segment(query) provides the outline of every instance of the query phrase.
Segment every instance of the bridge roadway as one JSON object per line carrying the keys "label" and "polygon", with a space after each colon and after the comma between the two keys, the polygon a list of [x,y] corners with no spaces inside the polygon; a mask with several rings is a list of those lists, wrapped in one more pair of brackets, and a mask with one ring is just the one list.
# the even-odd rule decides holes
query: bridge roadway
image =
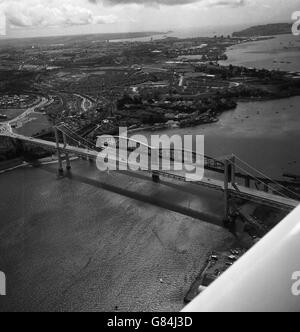
{"label": "bridge roadway", "polygon": [[[233,186],[229,183],[228,191],[230,196],[241,199],[245,199],[256,203],[263,204],[277,208],[291,210],[297,207],[300,203],[299,201],[298,201],[269,193],[264,192],[238,185]],[[57,143],[16,134],[7,128],[7,130],[0,131],[0,136],[7,136],[48,149],[57,150],[56,144]],[[79,157],[93,159],[91,160],[96,160],[99,152],[94,150],[69,145],[65,145],[60,143],[59,147],[62,153],[67,153],[75,155]],[[216,179],[209,179],[204,177],[201,181],[192,183],[198,185],[215,190],[222,191],[224,192],[224,182]],[[162,177],[172,178],[176,180],[186,182],[185,176],[176,171],[176,172],[155,171],[156,174]],[[123,162],[117,159],[115,159],[118,163]],[[152,173],[151,171],[147,171]]]}

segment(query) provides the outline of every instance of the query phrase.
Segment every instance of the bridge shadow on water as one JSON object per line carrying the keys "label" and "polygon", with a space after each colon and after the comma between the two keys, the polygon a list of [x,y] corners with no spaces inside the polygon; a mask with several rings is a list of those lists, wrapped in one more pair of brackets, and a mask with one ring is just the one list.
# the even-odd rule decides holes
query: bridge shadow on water
{"label": "bridge shadow on water", "polygon": [[[176,199],[171,201],[167,201],[168,197],[166,199],[162,199],[159,195],[149,195],[136,191],[129,190],[113,184],[106,183],[101,179],[94,179],[87,176],[83,176],[71,171],[70,173],[66,171],[64,176],[58,177],[58,180],[67,178],[73,181],[75,181],[116,194],[144,203],[149,204],[193,218],[198,219],[204,222],[223,227],[222,218],[216,215],[201,211],[199,211],[177,204]],[[164,187],[168,189],[181,191],[190,195],[199,195],[199,189],[195,186],[191,184],[185,184],[179,185],[174,182],[161,180],[156,186]],[[145,181],[153,182],[151,176],[137,172],[120,171],[116,173],[126,176],[131,177]],[[40,165],[39,168],[50,173],[57,175],[57,169],[50,165]]]}

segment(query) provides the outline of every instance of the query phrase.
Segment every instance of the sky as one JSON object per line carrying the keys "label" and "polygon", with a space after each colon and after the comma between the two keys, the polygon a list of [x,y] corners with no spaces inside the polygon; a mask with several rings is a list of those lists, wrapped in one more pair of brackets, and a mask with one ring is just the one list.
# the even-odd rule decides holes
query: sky
{"label": "sky", "polygon": [[293,11],[300,11],[300,0],[295,0],[0,0],[0,35],[6,33],[7,37],[21,37],[64,34],[97,33],[143,31],[176,31],[193,28],[219,27],[242,26],[251,26],[257,24],[265,24],[275,22],[290,22]]}

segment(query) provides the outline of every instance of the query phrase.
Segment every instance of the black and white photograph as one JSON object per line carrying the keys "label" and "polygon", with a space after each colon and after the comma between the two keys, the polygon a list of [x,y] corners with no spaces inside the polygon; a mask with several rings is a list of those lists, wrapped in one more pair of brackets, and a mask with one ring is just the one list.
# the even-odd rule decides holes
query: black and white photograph
{"label": "black and white photograph", "polygon": [[102,327],[135,330],[162,328],[190,329],[199,325],[199,313],[218,312],[300,312],[300,1],[294,0],[0,0],[0,312],[102,312]]}

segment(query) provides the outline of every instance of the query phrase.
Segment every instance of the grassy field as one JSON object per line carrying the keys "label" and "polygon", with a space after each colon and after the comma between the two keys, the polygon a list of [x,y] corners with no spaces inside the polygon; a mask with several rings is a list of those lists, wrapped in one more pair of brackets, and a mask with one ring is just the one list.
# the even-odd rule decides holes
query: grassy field
{"label": "grassy field", "polygon": [[26,123],[24,123],[22,127],[14,129],[14,133],[15,132],[22,135],[28,136],[32,136],[37,134],[44,130],[47,130],[51,125],[46,115],[35,113],[29,116]]}
{"label": "grassy field", "polygon": [[[8,121],[13,119],[17,117],[22,114],[25,110],[23,109],[0,109],[0,114],[6,115],[7,117],[8,118],[2,121]],[[1,123],[1,119],[0,121]]]}

